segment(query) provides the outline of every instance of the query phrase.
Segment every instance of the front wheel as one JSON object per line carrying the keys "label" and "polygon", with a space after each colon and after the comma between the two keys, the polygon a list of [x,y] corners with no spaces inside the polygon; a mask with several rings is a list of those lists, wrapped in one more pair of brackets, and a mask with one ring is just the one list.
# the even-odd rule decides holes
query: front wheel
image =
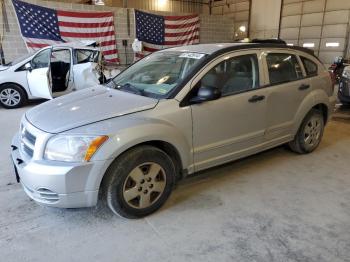
{"label": "front wheel", "polygon": [[8,109],[11,109],[21,107],[26,101],[26,95],[24,90],[20,87],[15,84],[6,84],[0,87],[0,102],[2,106]]}
{"label": "front wheel", "polygon": [[324,129],[324,119],[322,114],[319,110],[312,109],[304,119],[293,141],[288,144],[291,150],[297,153],[302,154],[310,153],[316,149],[320,143],[323,135]]}
{"label": "front wheel", "polygon": [[106,176],[103,182],[103,188],[108,207],[116,214],[128,218],[136,218],[148,215],[159,209],[165,202],[171,193],[175,180],[175,169],[172,161],[168,155],[160,149],[150,146],[140,146],[125,153],[114,162],[107,171]]}

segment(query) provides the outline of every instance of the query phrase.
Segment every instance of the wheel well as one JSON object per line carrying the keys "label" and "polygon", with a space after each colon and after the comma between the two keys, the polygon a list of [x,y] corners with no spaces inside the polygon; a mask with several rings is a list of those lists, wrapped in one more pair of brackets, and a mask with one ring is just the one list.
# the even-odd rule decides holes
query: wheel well
{"label": "wheel well", "polygon": [[183,176],[183,168],[182,163],[179,152],[178,151],[173,145],[167,142],[163,141],[153,140],[155,141],[148,141],[134,146],[133,148],[138,146],[145,145],[153,146],[163,151],[170,157],[174,164],[176,175],[176,181],[180,180]]}
{"label": "wheel well", "polygon": [[328,107],[324,104],[318,104],[314,106],[313,109],[315,109],[321,112],[323,116],[325,124],[327,122],[328,118]]}
{"label": "wheel well", "polygon": [[6,82],[1,84],[0,83],[0,88],[6,85],[10,84],[15,85],[21,89],[22,89],[26,97],[27,100],[28,98],[28,94],[26,90],[25,89],[24,87],[19,84],[14,82]]}

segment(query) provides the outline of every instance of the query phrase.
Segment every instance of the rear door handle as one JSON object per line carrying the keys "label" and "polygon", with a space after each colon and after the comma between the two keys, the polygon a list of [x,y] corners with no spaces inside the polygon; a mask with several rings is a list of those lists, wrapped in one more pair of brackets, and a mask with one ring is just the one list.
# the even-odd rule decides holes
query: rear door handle
{"label": "rear door handle", "polygon": [[299,88],[299,90],[305,90],[311,87],[310,86],[309,84],[302,84]]}
{"label": "rear door handle", "polygon": [[255,95],[251,97],[248,101],[252,103],[253,103],[264,100],[265,98],[266,97],[262,95],[258,96],[260,95]]}

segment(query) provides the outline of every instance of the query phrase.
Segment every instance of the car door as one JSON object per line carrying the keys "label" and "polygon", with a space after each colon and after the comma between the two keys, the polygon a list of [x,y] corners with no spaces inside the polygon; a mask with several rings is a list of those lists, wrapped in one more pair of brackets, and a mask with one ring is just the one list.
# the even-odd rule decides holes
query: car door
{"label": "car door", "polygon": [[60,96],[69,93],[74,89],[73,74],[72,66],[73,66],[72,52],[71,48],[56,47],[52,50],[50,62],[51,68],[51,73],[50,75],[52,79],[52,83],[51,88],[54,97]]}
{"label": "car door", "polygon": [[27,71],[27,79],[29,88],[32,95],[39,98],[52,99],[52,93],[49,76],[50,74],[50,66],[51,48],[47,48],[37,53],[32,59],[30,63],[30,67]]}
{"label": "car door", "polygon": [[274,51],[264,52],[262,57],[266,68],[266,76],[269,81],[269,95],[267,101],[267,123],[265,137],[266,140],[273,140],[284,139],[288,140],[292,134],[293,125],[295,116],[303,100],[308,94],[311,91],[309,79],[305,79],[305,73],[301,65],[301,61],[294,51]]}
{"label": "car door", "polygon": [[100,75],[98,71],[98,66],[99,52],[95,50],[83,49],[75,49],[75,63],[73,69],[73,73],[75,89],[78,90],[89,87],[97,85],[100,83],[99,79]]}
{"label": "car door", "polygon": [[194,80],[195,85],[194,88],[199,88],[199,86],[211,86],[219,88],[223,94],[219,99],[198,104],[191,104],[193,127],[193,152],[195,169],[196,171],[227,162],[244,156],[256,150],[263,141],[265,126],[266,107],[265,90],[260,88],[262,76],[259,69],[260,65],[258,57],[258,52],[249,51],[222,57],[214,62]]}

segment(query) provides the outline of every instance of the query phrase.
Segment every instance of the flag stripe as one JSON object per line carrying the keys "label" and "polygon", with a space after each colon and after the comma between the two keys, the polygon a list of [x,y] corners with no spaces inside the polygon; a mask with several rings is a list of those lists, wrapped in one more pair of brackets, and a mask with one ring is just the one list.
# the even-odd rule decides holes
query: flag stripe
{"label": "flag stripe", "polygon": [[114,59],[109,59],[108,62],[112,62],[119,63],[120,62],[119,58],[112,58]]}
{"label": "flag stripe", "polygon": [[75,22],[59,21],[58,23],[60,27],[64,27],[81,28],[96,28],[109,27],[113,27],[113,21],[106,22],[94,23],[81,23]]}
{"label": "flag stripe", "polygon": [[61,32],[61,36],[63,37],[67,37],[84,38],[92,38],[101,37],[110,36],[114,36],[114,31],[109,31],[105,32],[90,33],[86,33],[68,32]]}
{"label": "flag stripe", "polygon": [[102,23],[109,22],[113,21],[113,17],[105,18],[82,18],[72,17],[58,16],[58,21],[61,22],[65,22],[82,23],[92,23],[90,22],[97,23]]}
{"label": "flag stripe", "polygon": [[114,48],[113,50],[104,51],[104,55],[108,55],[117,54],[117,52]]}
{"label": "flag stripe", "polygon": [[194,18],[198,18],[198,15],[194,14],[195,15],[181,16],[164,16],[165,20],[174,21],[184,20],[188,20]]}
{"label": "flag stripe", "polygon": [[26,42],[27,46],[33,48],[42,48],[50,45],[48,44],[38,43]]}
{"label": "flag stripe", "polygon": [[60,26],[61,35],[62,37],[62,32],[67,33],[71,33],[69,32],[76,33],[95,33],[97,32],[102,33],[109,32],[109,31],[114,33],[114,31],[113,27],[109,27],[93,28],[82,28],[78,27],[74,28],[70,27],[66,27]]}
{"label": "flag stripe", "polygon": [[190,31],[178,32],[167,32],[165,33],[165,37],[178,37],[190,35],[195,34],[193,33],[199,32],[199,28],[194,28],[194,29]]}
{"label": "flag stripe", "polygon": [[186,39],[175,41],[165,41],[165,45],[180,45],[189,44],[192,42],[190,41],[199,40],[199,35],[196,35],[188,39]]}
{"label": "flag stripe", "polygon": [[85,18],[106,18],[113,17],[113,13],[111,12],[81,12],[67,11],[57,10],[58,17],[59,16],[66,17]]}
{"label": "flag stripe", "polygon": [[165,27],[166,31],[168,29],[175,29],[186,28],[196,26],[198,26],[198,21],[194,22],[179,24],[169,24],[165,23]]}
{"label": "flag stripe", "polygon": [[106,46],[115,46],[116,45],[116,41],[114,40],[110,40],[108,41],[102,41],[100,44],[101,47]]}
{"label": "flag stripe", "polygon": [[184,25],[190,23],[199,22],[199,18],[195,18],[195,19],[186,20],[172,21],[165,20],[165,25],[172,25],[177,26]]}

